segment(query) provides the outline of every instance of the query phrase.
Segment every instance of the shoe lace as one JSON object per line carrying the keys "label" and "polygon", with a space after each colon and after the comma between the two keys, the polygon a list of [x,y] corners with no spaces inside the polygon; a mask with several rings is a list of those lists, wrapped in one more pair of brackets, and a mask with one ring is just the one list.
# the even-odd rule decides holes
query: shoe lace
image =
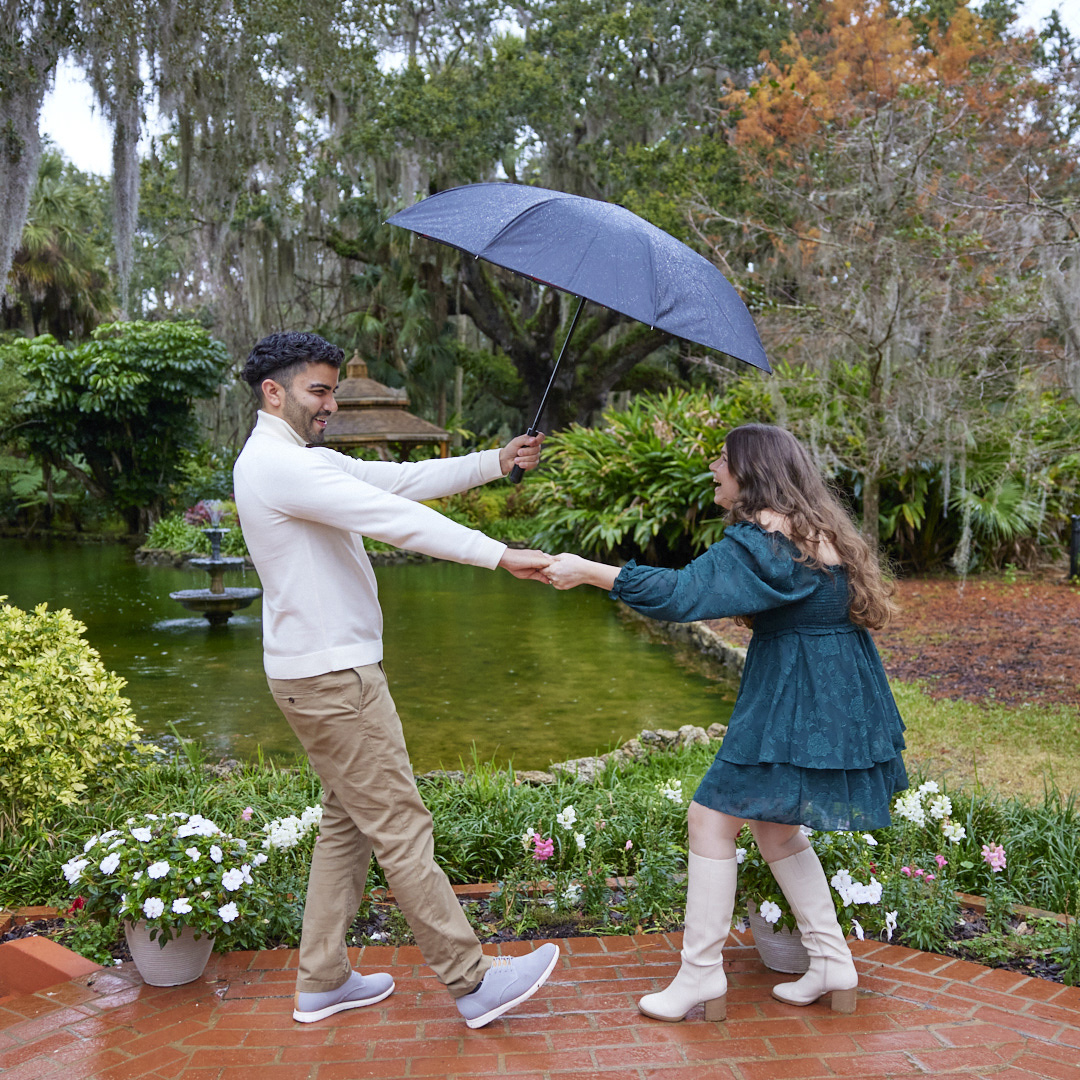
{"label": "shoe lace", "polygon": [[499,956],[492,959],[491,970],[496,971],[512,968],[513,958],[509,956]]}

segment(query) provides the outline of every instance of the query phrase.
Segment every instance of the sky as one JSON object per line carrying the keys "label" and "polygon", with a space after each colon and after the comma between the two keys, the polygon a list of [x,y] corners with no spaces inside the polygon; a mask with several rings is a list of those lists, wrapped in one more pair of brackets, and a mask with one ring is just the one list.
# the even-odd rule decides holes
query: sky
{"label": "sky", "polygon": [[[111,173],[112,127],[93,106],[92,93],[78,69],[69,64],[62,64],[58,70],[54,88],[46,97],[42,111],[40,127],[43,134],[47,134],[73,164],[83,171],[107,175]],[[1020,8],[1020,26],[1038,28],[1042,20],[1056,7],[1061,10],[1064,23],[1075,37],[1080,38],[1080,4],[1072,0],[1028,0]],[[149,126],[151,133],[155,128],[154,117],[150,117]],[[144,151],[148,140],[143,138]]]}

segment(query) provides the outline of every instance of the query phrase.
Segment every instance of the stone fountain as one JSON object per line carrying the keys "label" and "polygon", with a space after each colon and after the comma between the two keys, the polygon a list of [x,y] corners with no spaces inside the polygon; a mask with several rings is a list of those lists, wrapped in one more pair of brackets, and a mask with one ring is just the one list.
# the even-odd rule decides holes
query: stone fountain
{"label": "stone fountain", "polygon": [[224,586],[225,570],[242,569],[246,563],[243,557],[221,555],[221,538],[230,530],[220,525],[225,507],[220,502],[203,501],[211,524],[201,531],[211,540],[211,554],[209,558],[197,558],[189,560],[189,565],[207,571],[211,578],[210,588],[182,590],[170,593],[170,597],[189,610],[202,613],[212,627],[226,624],[233,612],[251,604],[263,591],[258,588],[237,588]]}

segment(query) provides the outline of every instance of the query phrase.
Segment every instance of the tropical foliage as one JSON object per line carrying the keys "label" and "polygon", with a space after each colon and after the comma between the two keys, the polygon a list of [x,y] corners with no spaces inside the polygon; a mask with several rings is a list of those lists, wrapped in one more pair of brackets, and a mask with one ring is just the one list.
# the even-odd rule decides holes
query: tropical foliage
{"label": "tropical foliage", "polygon": [[124,515],[131,532],[137,532],[160,513],[172,486],[179,478],[184,452],[198,441],[193,420],[193,400],[214,393],[229,362],[223,346],[193,322],[104,324],[84,344],[66,349],[49,335],[0,346],[5,362],[16,366],[29,387],[18,408],[22,440],[38,462],[71,474],[95,497],[108,500]]}

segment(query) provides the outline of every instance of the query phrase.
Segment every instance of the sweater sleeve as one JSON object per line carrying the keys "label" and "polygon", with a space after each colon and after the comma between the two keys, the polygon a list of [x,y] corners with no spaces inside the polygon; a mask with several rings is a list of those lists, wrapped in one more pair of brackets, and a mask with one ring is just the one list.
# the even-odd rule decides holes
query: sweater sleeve
{"label": "sweater sleeve", "polygon": [[[392,492],[358,477],[353,469],[341,465],[352,460],[330,451],[330,455],[299,448],[294,452],[277,456],[272,493],[264,500],[281,514],[363,535],[405,549],[456,562],[496,568],[507,545],[453,521],[412,498]],[[430,497],[426,486],[406,483],[398,487]]]}
{"label": "sweater sleeve", "polygon": [[459,493],[503,476],[498,449],[492,449],[453,458],[437,458],[416,462],[402,462],[365,461],[348,457],[328,448],[316,447],[308,450],[319,456],[326,456],[337,466],[363,482],[404,498],[419,501],[440,498]]}
{"label": "sweater sleeve", "polygon": [[678,570],[641,566],[632,560],[624,566],[617,577],[610,594],[641,613],[660,620],[680,622],[753,614],[803,599],[814,590],[814,581],[793,558],[790,553],[782,550],[769,535],[751,525],[737,525],[728,527],[722,539],[685,567]]}

